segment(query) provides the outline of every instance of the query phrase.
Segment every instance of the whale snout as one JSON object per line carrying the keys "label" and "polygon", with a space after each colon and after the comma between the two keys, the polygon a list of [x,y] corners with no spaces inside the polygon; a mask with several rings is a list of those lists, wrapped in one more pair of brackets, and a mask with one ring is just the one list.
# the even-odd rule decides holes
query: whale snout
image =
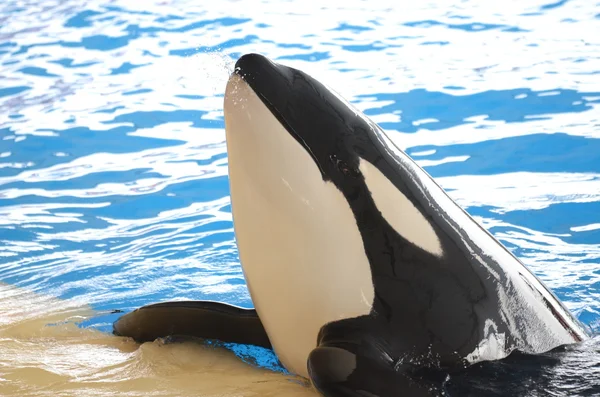
{"label": "whale snout", "polygon": [[234,73],[245,79],[255,78],[260,75],[263,75],[275,67],[277,67],[277,65],[266,57],[256,53],[248,53],[239,58],[235,65]]}

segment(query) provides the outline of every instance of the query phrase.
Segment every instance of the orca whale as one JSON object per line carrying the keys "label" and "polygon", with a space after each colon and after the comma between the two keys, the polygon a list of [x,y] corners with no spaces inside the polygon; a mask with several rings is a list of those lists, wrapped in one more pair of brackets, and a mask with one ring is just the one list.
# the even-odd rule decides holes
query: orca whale
{"label": "orca whale", "polygon": [[114,325],[114,333],[143,342],[171,335],[184,335],[271,347],[286,370],[308,379],[323,396],[360,396],[435,395],[439,392],[433,384],[423,381],[422,371],[463,368],[478,362],[504,358],[514,351],[536,354],[589,338],[589,333],[548,288],[507,249],[454,202],[432,178],[389,139],[384,130],[331,89],[304,72],[274,62],[259,54],[246,54],[238,60],[226,86],[224,112],[233,221],[241,265],[255,309],[249,310],[215,302],[167,302],[142,307],[119,318]]}

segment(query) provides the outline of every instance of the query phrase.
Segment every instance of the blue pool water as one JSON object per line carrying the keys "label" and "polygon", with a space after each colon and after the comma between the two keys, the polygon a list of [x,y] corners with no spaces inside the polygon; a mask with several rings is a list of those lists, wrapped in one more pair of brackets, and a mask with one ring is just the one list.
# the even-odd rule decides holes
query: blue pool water
{"label": "blue pool water", "polygon": [[600,5],[584,0],[500,2],[453,1],[408,2],[348,0],[321,5],[300,1],[261,1],[252,6],[236,1],[2,1],[0,13],[0,281],[93,306],[99,315],[80,324],[109,332],[117,310],[128,311],[145,304],[172,299],[205,299],[252,307],[238,260],[230,212],[222,101],[226,80],[237,57],[246,52],[259,52],[288,65],[298,67],[329,84],[387,130],[395,142],[423,166],[453,198],[508,247],[548,285],[582,321],[594,330],[600,330],[600,74],[600,10]]}

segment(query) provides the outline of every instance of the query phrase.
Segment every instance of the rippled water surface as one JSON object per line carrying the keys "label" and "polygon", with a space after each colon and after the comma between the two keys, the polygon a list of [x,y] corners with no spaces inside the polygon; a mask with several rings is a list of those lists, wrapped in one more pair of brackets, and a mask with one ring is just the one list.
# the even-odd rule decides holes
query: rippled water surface
{"label": "rippled water surface", "polygon": [[279,1],[5,1],[0,4],[0,280],[0,348],[0,395],[82,395],[113,395],[122,390],[134,395],[276,395],[305,395],[313,393],[281,373],[248,367],[224,350],[204,351],[151,344],[140,349],[108,334],[119,310],[128,311],[145,304],[172,299],[208,299],[252,307],[238,261],[230,209],[222,105],[225,82],[238,55],[258,51],[278,61],[302,69],[336,89],[378,123],[449,192],[452,197],[508,247],[545,282],[586,325],[600,330],[600,3],[585,0],[484,2],[470,1],[345,1],[333,2]]}

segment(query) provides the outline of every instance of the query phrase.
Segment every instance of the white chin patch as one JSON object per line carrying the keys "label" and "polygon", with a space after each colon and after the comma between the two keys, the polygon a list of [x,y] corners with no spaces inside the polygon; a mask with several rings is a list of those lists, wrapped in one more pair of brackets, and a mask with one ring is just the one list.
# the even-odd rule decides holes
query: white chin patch
{"label": "white chin patch", "polygon": [[375,296],[370,266],[353,212],[344,196],[333,183],[324,181],[320,171],[310,154],[284,127],[245,81],[234,74],[228,83],[224,101],[224,107],[228,153],[229,176],[235,234],[244,273],[252,300],[280,361],[291,372],[308,378],[307,358],[316,345],[319,331],[326,323],[370,314]]}
{"label": "white chin patch", "polygon": [[404,194],[394,186],[394,184],[387,178],[383,174],[379,169],[364,159],[360,159],[360,163],[359,168],[364,177],[366,186],[367,186],[378,209],[384,218],[399,235],[424,250],[437,256],[442,256],[443,252],[439,239],[431,224]]}

